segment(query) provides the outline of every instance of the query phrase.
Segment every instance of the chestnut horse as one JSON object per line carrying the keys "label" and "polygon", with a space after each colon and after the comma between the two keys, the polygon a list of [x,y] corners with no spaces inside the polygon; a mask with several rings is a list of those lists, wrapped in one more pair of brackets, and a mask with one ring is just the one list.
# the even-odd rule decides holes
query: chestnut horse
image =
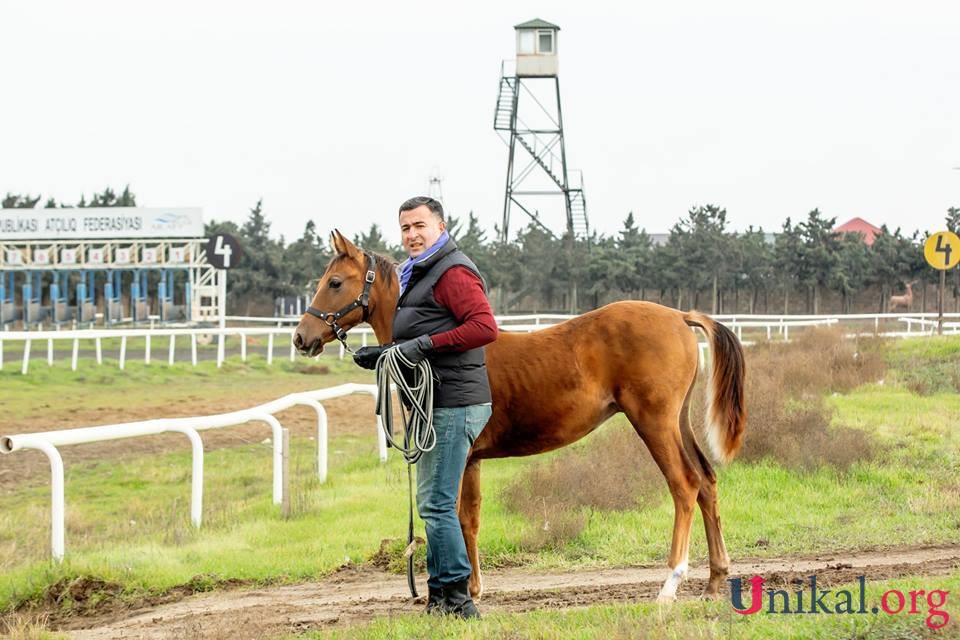
{"label": "chestnut horse", "polygon": [[[484,348],[492,396],[492,416],[469,452],[457,507],[472,570],[470,593],[479,599],[482,586],[477,540],[480,523],[480,463],[482,459],[529,455],[548,451],[576,442],[619,411],[625,414],[664,475],[674,502],[675,516],[668,564],[670,571],[658,596],[661,601],[672,601],[688,567],[688,554],[695,502],[702,511],[709,553],[710,577],[703,596],[716,598],[730,566],[719,517],[717,475],[696,441],[687,413],[698,368],[698,345],[693,326],[704,330],[712,350],[712,372],[709,379],[706,435],[710,450],[719,461],[729,461],[741,447],[746,419],[744,400],[744,355],[738,340],[730,330],[698,311],[683,312],[648,302],[623,300],[527,335],[501,332],[497,340]],[[367,319],[380,344],[390,343],[399,287],[394,265],[386,258],[365,253],[335,230],[331,238],[335,253],[320,280],[311,304],[321,315],[304,314],[294,334],[294,345],[302,355],[315,356],[336,337],[336,329],[345,331]]]}

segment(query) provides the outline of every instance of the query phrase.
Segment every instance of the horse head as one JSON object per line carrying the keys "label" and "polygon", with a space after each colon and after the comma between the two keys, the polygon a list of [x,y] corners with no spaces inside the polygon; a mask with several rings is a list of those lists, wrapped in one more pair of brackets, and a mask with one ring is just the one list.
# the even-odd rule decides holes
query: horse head
{"label": "horse head", "polygon": [[334,253],[319,281],[308,310],[303,315],[293,335],[293,344],[301,355],[315,356],[322,352],[325,344],[344,336],[349,329],[365,321],[371,323],[380,344],[390,342],[392,330],[392,316],[398,292],[398,288],[392,264],[384,258],[361,250],[335,229],[331,235],[331,247]]}

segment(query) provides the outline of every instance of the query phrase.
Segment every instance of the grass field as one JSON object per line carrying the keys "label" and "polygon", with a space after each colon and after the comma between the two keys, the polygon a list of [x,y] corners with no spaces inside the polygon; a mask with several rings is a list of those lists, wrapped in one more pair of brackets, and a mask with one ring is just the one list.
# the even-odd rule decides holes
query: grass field
{"label": "grass field", "polygon": [[[49,492],[45,485],[24,488],[0,497],[0,610],[42,601],[50,586],[66,578],[91,575],[118,586],[122,598],[134,599],[188,583],[200,590],[215,588],[221,579],[277,584],[321,577],[347,562],[362,563],[378,553],[382,538],[396,538],[389,550],[399,555],[405,519],[406,472],[396,454],[383,466],[378,463],[373,435],[343,436],[330,440],[330,480],[322,486],[313,479],[314,443],[305,438],[292,442],[294,516],[285,521],[270,501],[270,447],[255,442],[206,454],[204,525],[199,531],[189,525],[189,456],[187,452],[67,468],[67,559],[61,566],[49,563]],[[960,397],[942,378],[957,366],[960,338],[899,341],[887,354],[892,367],[887,381],[828,396],[834,424],[873,432],[883,446],[881,452],[842,471],[827,467],[807,471],[788,468],[769,460],[756,463],[737,462],[720,469],[721,506],[728,548],[732,556],[770,556],[960,540],[960,438],[954,422],[960,414]],[[44,405],[61,408],[84,404],[120,408],[142,402],[160,407],[203,389],[208,393],[233,394],[277,389],[278,393],[369,377],[332,358],[320,360],[332,370],[321,377],[300,373],[313,362],[267,366],[261,360],[216,367],[131,366],[126,370],[57,367],[25,376],[0,372],[3,409],[25,420]],[[484,503],[480,547],[486,567],[522,564],[540,569],[663,564],[668,548],[674,510],[664,483],[657,497],[640,507],[612,512],[582,507],[586,525],[575,537],[546,549],[532,550],[525,543],[528,530],[539,525],[508,509],[501,494],[513,478],[529,467],[588,446],[589,439],[567,449],[534,458],[487,461],[483,466]],[[657,610],[651,604],[595,608],[577,612],[496,616],[473,628],[452,626],[467,638],[519,633],[518,629],[540,629],[547,638],[575,627],[572,637],[641,636]],[[679,606],[667,614],[676,637],[727,635],[730,623],[756,637],[768,637],[773,625],[805,638],[817,618],[791,618],[787,628],[778,616],[733,619],[720,605]],[[403,618],[371,625],[364,638],[433,634],[430,621]],[[691,564],[706,563],[706,547],[698,512],[691,550]],[[859,618],[829,623],[854,636],[872,622]],[[888,617],[882,625],[893,635],[901,618]],[[630,429],[621,416],[603,429]],[[78,606],[67,598],[59,606]],[[926,386],[910,388],[917,379]]]}

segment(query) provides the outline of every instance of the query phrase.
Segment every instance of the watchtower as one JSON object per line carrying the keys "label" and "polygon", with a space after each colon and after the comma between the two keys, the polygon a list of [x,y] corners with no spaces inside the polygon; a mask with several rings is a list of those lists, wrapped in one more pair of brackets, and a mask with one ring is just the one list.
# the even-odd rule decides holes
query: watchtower
{"label": "watchtower", "polygon": [[[556,209],[558,195],[562,196],[562,207],[566,220],[566,230],[570,238],[589,235],[589,226],[581,172],[576,183],[571,183],[566,158],[558,73],[558,36],[560,27],[538,18],[516,25],[516,60],[502,62],[498,97],[495,111],[494,128],[509,147],[501,238],[505,242],[509,241],[510,216],[512,207],[517,206],[550,235],[556,236],[550,228],[551,219],[540,217],[541,206],[550,207],[550,199]],[[517,147],[523,149],[517,158]]]}

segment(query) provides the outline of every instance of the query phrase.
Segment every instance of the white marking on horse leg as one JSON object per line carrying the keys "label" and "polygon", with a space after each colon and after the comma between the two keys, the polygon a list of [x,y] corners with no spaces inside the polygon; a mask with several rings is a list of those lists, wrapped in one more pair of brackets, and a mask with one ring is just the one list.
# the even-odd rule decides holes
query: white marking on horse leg
{"label": "white marking on horse leg", "polygon": [[688,571],[688,563],[685,561],[677,565],[668,576],[662,587],[657,599],[660,602],[671,602],[675,600],[678,587]]}

